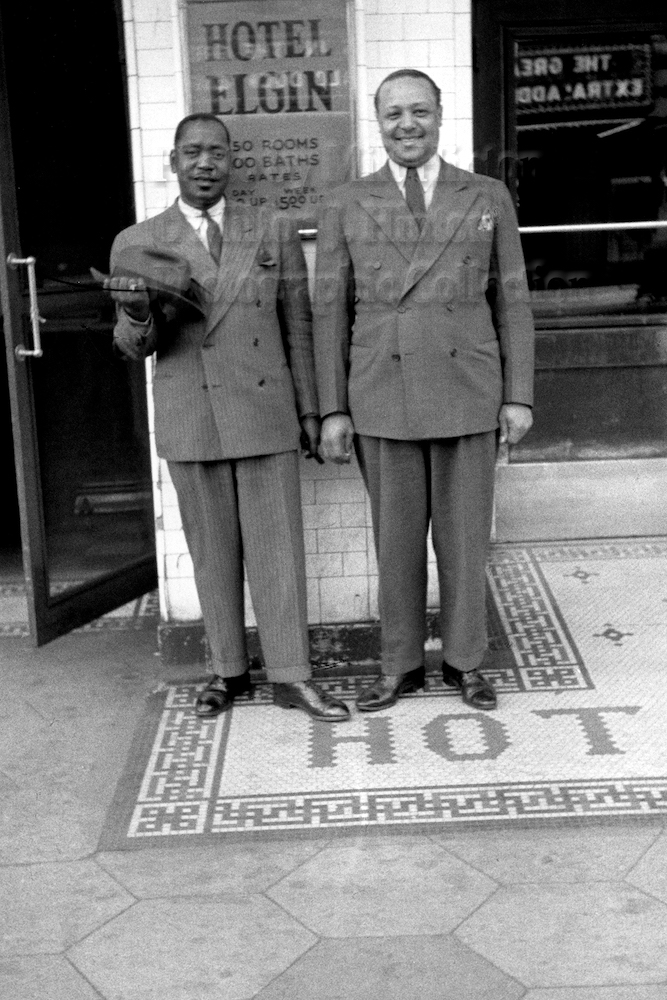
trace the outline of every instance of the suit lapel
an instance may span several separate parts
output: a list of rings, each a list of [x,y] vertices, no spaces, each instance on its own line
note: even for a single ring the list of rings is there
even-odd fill
[[[441,167],[432,202],[427,212],[426,221],[414,250],[409,271],[402,292],[402,296],[406,295],[411,289],[425,274],[445,251],[456,235],[480,194],[480,190],[466,173],[441,160]]]
[[[413,216],[409,209],[391,172],[389,167],[386,163],[381,170],[367,177],[358,195],[358,201],[363,210],[367,212],[393,245],[397,248],[408,263],[412,261],[415,248],[420,236],[419,229]]]
[[[175,251],[189,262],[193,278],[202,286],[209,297],[213,294],[217,275],[217,271],[215,263],[201,242],[197,234],[178,207],[177,201],[159,217],[156,217],[156,223],[162,227],[161,237],[166,243],[174,246]]]
[[[263,228],[260,213],[245,206],[227,201],[224,215],[222,252],[217,271],[217,278],[213,293],[213,303],[207,323],[207,334],[220,322],[239,293],[255,259],[262,238]]]

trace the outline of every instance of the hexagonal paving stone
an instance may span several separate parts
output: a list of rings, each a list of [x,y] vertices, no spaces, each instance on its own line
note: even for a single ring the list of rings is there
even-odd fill
[[[650,986],[590,987],[537,990],[529,990],[522,1000],[667,1000],[667,986],[663,985]]]
[[[627,875],[626,880],[634,885],[667,903],[667,833],[663,833],[634,868]]]
[[[518,1000],[524,993],[523,987],[468,950],[452,937],[428,936],[323,940],[259,994],[258,1000],[370,1000],[375,997],[384,1000]]]
[[[667,978],[667,951],[666,947],[667,909],[665,905],[622,883],[599,883],[584,885],[524,885],[501,888],[490,900],[456,930],[455,935],[471,948],[528,986],[580,986],[660,983]]]
[[[408,934],[442,934],[451,930],[495,890],[495,883],[441,849],[429,840],[418,837],[391,837],[380,839],[359,839],[340,845],[333,844],[268,891],[269,895],[316,932],[332,937],[377,936]]]
[[[0,910],[0,954],[8,955],[60,952],[112,917],[120,913],[134,902],[134,898],[121,887],[92,861],[63,862],[16,867],[0,868],[0,898],[4,901]]]
[[[107,1000],[198,1000],[207,996],[229,1000],[248,1000],[316,942],[315,937],[263,896],[229,897],[222,899],[184,899],[143,901],[69,951],[69,958]]]
[[[662,826],[651,824],[639,826],[634,824],[626,826],[565,829],[548,829],[487,831],[444,835],[433,838],[445,848],[502,883],[551,882],[585,882],[621,879],[659,836]]]
[[[164,849],[154,848],[139,851],[102,853],[96,856],[97,862],[132,893],[142,898],[230,893],[242,894],[263,891],[321,850],[327,841],[303,841],[203,846],[180,849]]]
[[[0,996],[13,1000],[99,1000],[99,996],[93,989],[63,956],[41,955],[29,955],[0,960]]]

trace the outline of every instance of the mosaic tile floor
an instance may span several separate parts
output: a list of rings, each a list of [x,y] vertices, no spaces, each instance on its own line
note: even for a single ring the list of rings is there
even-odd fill
[[[499,709],[491,714],[472,711],[431,671],[425,692],[404,698],[388,711],[331,726],[272,706],[270,686],[258,684],[253,700],[239,700],[232,711],[212,721],[198,720],[192,710],[200,683],[169,683],[153,697],[108,818],[101,846],[107,849],[273,837],[343,832],[386,832],[558,821],[667,814],[667,741],[664,736],[667,691],[667,539],[629,542],[495,547],[489,565],[491,647],[485,670],[499,692]],[[333,694],[351,700],[364,679],[350,675],[320,678]],[[437,650],[431,650],[428,664],[437,669]]]

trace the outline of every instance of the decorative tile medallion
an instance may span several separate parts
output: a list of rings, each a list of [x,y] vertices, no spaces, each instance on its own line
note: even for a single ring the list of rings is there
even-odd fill
[[[667,543],[642,541],[624,544],[495,547],[489,564],[490,652],[484,668],[499,692],[499,708],[491,714],[473,711],[430,669],[426,690],[402,699],[392,709],[368,716],[354,712],[351,722],[333,725],[315,722],[303,713],[273,707],[270,685],[258,684],[252,698],[239,699],[231,711],[211,721],[194,715],[194,702],[202,683],[171,683],[153,697],[110,812],[101,846],[106,849],[262,837],[311,835],[329,832],[383,832],[479,825],[652,816],[667,814],[667,742],[664,738],[667,693]],[[320,676],[319,683],[335,695],[351,702],[364,679],[352,671],[346,676]],[[584,588],[577,568],[589,574]]]

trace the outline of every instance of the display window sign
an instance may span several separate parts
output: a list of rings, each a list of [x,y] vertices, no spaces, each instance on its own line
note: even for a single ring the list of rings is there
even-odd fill
[[[258,206],[272,205],[295,216],[303,228],[314,224],[317,207],[328,189],[350,178],[353,168],[353,147],[346,1],[335,0],[188,0],[186,7],[192,102],[192,110],[216,113],[226,124],[231,136],[232,170],[227,193],[233,200]]]
[[[515,97],[517,114],[521,116],[585,110],[589,111],[643,107],[651,104],[651,49],[649,44],[628,43],[604,46],[597,45],[537,48],[519,46],[515,62]]]

